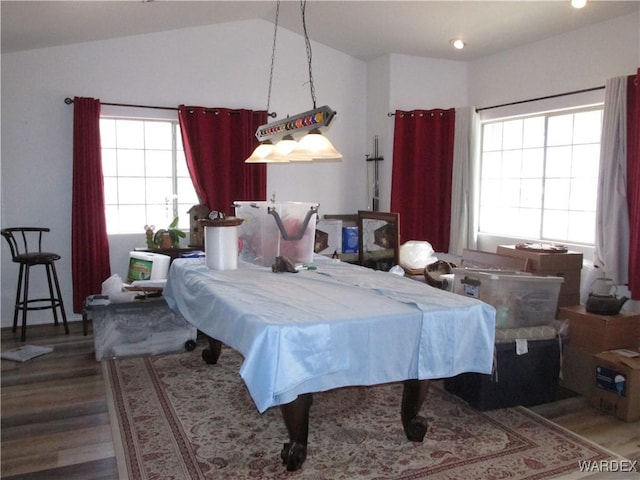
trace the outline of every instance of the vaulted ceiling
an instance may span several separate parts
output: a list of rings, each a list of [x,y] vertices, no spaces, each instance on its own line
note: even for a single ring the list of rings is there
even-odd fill
[[[454,60],[471,60],[635,12],[640,16],[640,1],[589,1],[585,7],[578,10],[571,7],[568,0],[540,1],[371,1],[365,0],[343,1],[308,0],[306,10],[307,31],[311,39],[363,60],[369,60],[388,53],[394,53]],[[2,53],[6,53],[39,48],[243,20],[259,19],[274,22],[276,1],[172,1],[165,0],[83,1],[4,1],[0,3]],[[295,0],[282,0],[279,25],[302,34],[302,26],[299,2]],[[452,48],[449,40],[460,37],[468,44],[462,52]]]

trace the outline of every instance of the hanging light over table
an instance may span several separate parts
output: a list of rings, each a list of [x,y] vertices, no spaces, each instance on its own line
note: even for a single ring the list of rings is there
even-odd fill
[[[273,163],[302,162],[327,159],[338,160],[342,158],[341,154],[321,132],[319,128],[329,126],[336,114],[329,106],[316,107],[315,89],[313,83],[311,63],[311,47],[306,27],[305,11],[306,7],[306,0],[300,0],[302,22],[307,53],[310,91],[314,109],[260,126],[255,133],[256,137],[261,143],[245,163]],[[278,24],[280,0],[277,0],[276,15],[273,42],[267,111],[269,110]],[[294,141],[293,134],[309,131],[299,142]],[[282,137],[282,141],[272,144],[276,139]]]

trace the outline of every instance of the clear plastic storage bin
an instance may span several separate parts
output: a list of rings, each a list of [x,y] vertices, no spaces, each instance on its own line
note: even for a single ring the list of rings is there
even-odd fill
[[[96,360],[107,360],[115,358],[122,358],[191,350],[196,347],[197,329],[186,321],[180,314],[171,310],[164,300],[164,299],[143,300],[126,303],[115,303],[107,305],[86,305],[85,314],[92,319]]]
[[[457,268],[454,271],[454,293],[475,297],[496,308],[496,328],[515,328],[549,324],[555,319],[560,289],[564,280],[560,277],[544,276],[537,276],[525,274],[495,272]]]
[[[318,203],[294,202],[239,201],[234,202],[236,216],[245,219],[239,228],[239,239],[241,243],[240,259],[263,266],[271,266],[276,256],[284,256],[296,263],[308,263],[312,261],[315,241],[315,234]]]

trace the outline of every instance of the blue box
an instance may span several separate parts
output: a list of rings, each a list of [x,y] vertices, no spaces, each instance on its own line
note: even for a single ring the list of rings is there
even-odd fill
[[[343,253],[358,253],[358,226],[344,226],[342,230],[342,249]]]

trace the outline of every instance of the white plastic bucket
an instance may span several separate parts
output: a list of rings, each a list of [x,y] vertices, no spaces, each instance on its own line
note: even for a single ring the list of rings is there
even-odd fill
[[[237,269],[238,257],[238,226],[205,226],[205,253],[206,263],[208,267],[214,270],[232,270]]]

